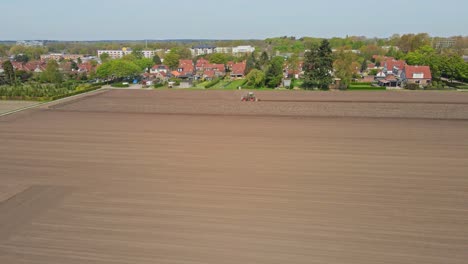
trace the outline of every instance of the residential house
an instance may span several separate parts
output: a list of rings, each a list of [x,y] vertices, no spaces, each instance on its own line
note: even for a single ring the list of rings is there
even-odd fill
[[[203,58],[201,58],[197,60],[196,67],[196,71],[199,72],[204,70],[206,64],[207,65],[211,63],[207,60]]]
[[[40,56],[40,60],[44,61],[53,60],[59,61],[62,60],[70,60],[77,61],[79,57],[80,58],[82,58],[85,56],[83,55],[77,54],[73,54],[55,53],[51,53],[43,55]]]
[[[418,84],[423,87],[429,85],[432,81],[432,76],[431,71],[429,66],[414,66],[406,65],[403,70],[403,71],[401,75],[401,81],[405,84],[414,83]]]
[[[78,69],[77,71],[78,73],[82,73],[89,74],[95,71],[95,67],[90,62],[86,62],[78,65]]]
[[[379,71],[375,77],[376,81],[377,80],[385,79],[387,75],[383,72],[385,71],[380,71],[380,73]]]
[[[367,69],[371,70],[372,69],[377,69],[377,68],[375,63],[370,63],[367,65]]]
[[[381,79],[378,81],[378,85],[384,87],[397,87],[399,82],[398,82],[397,78],[393,75],[388,75],[383,79]]]
[[[216,75],[215,72],[216,71],[210,70],[205,70],[203,73],[203,74],[202,78],[206,80],[210,80],[214,79]]]
[[[225,65],[223,64],[206,64],[203,70],[203,75],[205,79],[206,77],[204,76],[212,76],[209,78],[217,77],[221,77],[225,76],[226,72]]]
[[[231,72],[230,74],[231,78],[241,78],[245,77],[246,64],[245,60],[244,62],[237,63],[233,63],[231,67]]]
[[[162,73],[166,74],[170,71],[169,70],[168,66],[164,65],[157,65],[153,66],[150,70],[150,73],[153,74]]]
[[[32,61],[25,63],[12,61],[13,68],[17,71],[21,71],[34,72],[39,73],[45,71],[46,67],[46,63],[42,61]]]
[[[388,59],[385,60],[382,65],[383,66],[383,70],[386,75],[391,75],[400,76],[401,73],[406,64],[406,61],[402,60],[397,60],[388,58]]]
[[[180,78],[189,79],[193,78],[195,70],[195,67],[192,60],[179,60],[179,65],[177,71],[180,75],[178,77]]]
[[[287,78],[293,78],[298,79],[304,74],[303,67],[303,62],[298,62],[296,66],[290,65],[286,63],[284,69],[284,77]]]
[[[41,61],[31,61],[29,62],[24,64],[23,67],[25,71],[33,72],[37,73],[41,73],[41,72],[45,71],[47,64]]]

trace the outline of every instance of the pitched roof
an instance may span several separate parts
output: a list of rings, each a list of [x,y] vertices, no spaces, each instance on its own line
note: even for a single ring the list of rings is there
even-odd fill
[[[397,80],[395,76],[393,75],[390,75],[386,76],[385,80],[391,81],[392,80]]]
[[[152,69],[157,70],[168,70],[168,67],[165,65],[154,65],[152,68]]]
[[[220,72],[225,72],[225,68],[224,64],[206,64],[204,67],[205,69],[212,70]]]
[[[387,70],[392,71],[394,68],[395,67],[401,70],[405,67],[406,63],[406,61],[402,60],[387,59],[385,62],[385,64],[387,68]]]
[[[183,69],[180,71],[181,75],[193,74],[192,73],[194,72],[195,68],[192,60],[180,60],[179,63],[179,69]]]
[[[215,71],[211,70],[205,70],[203,74],[205,76],[203,77],[213,78],[215,75]]]
[[[234,75],[243,75],[245,74],[246,66],[246,61],[239,63],[234,63],[232,66],[231,74]]]
[[[201,59],[197,60],[196,66],[197,68],[201,68],[205,66],[207,64],[209,64],[209,61],[203,58],[199,58]]]
[[[414,66],[406,65],[404,69],[405,75],[407,79],[432,79],[432,76],[431,71],[429,66]]]

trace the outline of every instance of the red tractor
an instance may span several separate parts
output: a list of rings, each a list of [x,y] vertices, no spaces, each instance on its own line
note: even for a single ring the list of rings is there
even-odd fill
[[[253,92],[249,92],[248,94],[243,96],[242,98],[241,96],[241,101],[246,102],[257,102],[259,101],[258,97],[257,99]]]

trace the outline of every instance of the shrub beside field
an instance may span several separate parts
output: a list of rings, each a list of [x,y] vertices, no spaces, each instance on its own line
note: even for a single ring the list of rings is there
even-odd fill
[[[118,88],[127,88],[131,86],[129,84],[125,84],[118,82],[120,83],[115,83],[111,84],[111,87]]]
[[[347,90],[361,90],[359,91],[367,90],[371,91],[378,90],[386,90],[386,87],[376,87],[374,86],[370,83],[351,83],[348,88]]]
[[[205,85],[205,88],[211,88],[215,86],[216,85],[221,82],[221,78],[216,78]]]
[[[102,86],[99,84],[89,84],[69,82],[59,84],[41,84],[39,83],[23,84],[15,86],[7,86],[9,85],[0,86],[0,99],[5,100],[21,100],[44,101],[54,100],[98,89]]]

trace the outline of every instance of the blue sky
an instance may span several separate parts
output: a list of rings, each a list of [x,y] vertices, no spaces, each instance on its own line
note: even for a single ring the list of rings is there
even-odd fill
[[[252,38],[259,39],[284,35],[301,37],[308,36],[327,37],[353,35],[362,35],[370,37],[387,37],[395,34],[427,32],[437,36],[468,35],[468,0],[446,0],[442,1],[422,0],[402,0],[384,1],[366,0],[356,1],[334,0],[321,1],[293,0],[284,1],[248,0],[203,0],[195,1],[189,0],[165,1],[153,0],[21,0],[0,0],[0,40],[39,39],[74,40],[128,39],[178,39],[182,38],[211,39],[243,39]]]

